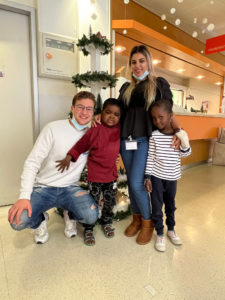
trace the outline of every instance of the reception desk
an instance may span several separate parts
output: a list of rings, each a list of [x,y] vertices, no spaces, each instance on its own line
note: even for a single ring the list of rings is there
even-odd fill
[[[181,125],[187,132],[190,140],[213,139],[217,138],[218,134],[218,128],[225,128],[225,114],[218,114],[214,115],[202,113],[188,113],[190,112],[184,113],[174,112],[178,120]]]

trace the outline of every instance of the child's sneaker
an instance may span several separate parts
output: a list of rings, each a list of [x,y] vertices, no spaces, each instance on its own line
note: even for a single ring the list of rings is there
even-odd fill
[[[157,237],[155,245],[156,250],[161,251],[159,252],[164,252],[166,249],[165,243],[165,239],[164,235],[157,235]]]
[[[182,245],[182,241],[178,235],[177,236],[176,232],[171,230],[172,231],[168,230],[167,235],[171,241],[174,245]]]
[[[43,213],[45,220],[42,221],[39,227],[34,230],[35,234],[34,239],[37,244],[43,244],[47,242],[48,241],[49,233],[48,235],[47,225],[49,218],[49,216],[47,212]]]
[[[68,211],[64,210],[64,213],[63,211],[65,226],[64,233],[67,238],[71,238],[76,236],[77,235],[76,222],[75,220],[69,218]]]

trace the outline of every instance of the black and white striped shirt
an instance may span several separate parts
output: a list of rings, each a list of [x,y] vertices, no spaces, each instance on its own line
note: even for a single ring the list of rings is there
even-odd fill
[[[171,147],[173,136],[173,134],[163,134],[157,130],[152,133],[152,137],[150,137],[149,142],[149,147],[145,175],[152,175],[158,178],[167,180],[171,180],[171,181],[179,179],[181,176],[181,157],[185,157],[191,154],[191,148],[185,149],[180,148],[180,150],[175,150]]]

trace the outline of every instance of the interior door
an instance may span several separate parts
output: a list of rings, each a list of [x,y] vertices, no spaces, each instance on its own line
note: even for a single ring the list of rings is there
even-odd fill
[[[24,162],[32,147],[33,143],[33,127],[31,77],[30,47],[29,32],[29,20],[28,16],[17,13],[7,11],[0,9],[0,206],[11,204],[17,200],[20,186],[20,178]]]

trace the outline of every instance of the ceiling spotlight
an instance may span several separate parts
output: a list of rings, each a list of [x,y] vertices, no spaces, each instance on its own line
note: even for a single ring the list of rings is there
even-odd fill
[[[183,69],[177,69],[176,72],[181,73],[187,70]]]
[[[205,65],[207,68],[210,67],[210,63],[206,63]]]
[[[205,77],[206,76],[200,75],[199,74],[196,78],[200,80],[201,79]]]
[[[116,52],[119,53],[120,53],[126,50],[126,47],[122,46],[116,46],[115,49]]]
[[[219,86],[220,85],[222,85],[222,82],[216,82],[215,84]]]
[[[156,59],[155,59],[151,62],[155,65],[161,63],[163,61]]]
[[[127,34],[127,30],[125,29],[121,32],[125,35]]]
[[[182,0],[177,0],[178,3],[182,3],[184,1]]]
[[[124,0],[124,3],[127,4],[129,3],[129,0]]]
[[[167,26],[164,26],[163,29],[166,30],[167,28]]]

